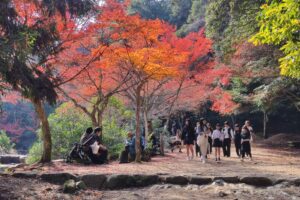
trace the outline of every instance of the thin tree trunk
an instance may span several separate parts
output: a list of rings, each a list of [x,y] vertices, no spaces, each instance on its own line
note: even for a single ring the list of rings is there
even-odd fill
[[[47,117],[45,112],[44,107],[41,100],[36,99],[32,100],[33,103],[37,114],[41,124],[42,130],[43,151],[40,161],[42,163],[52,162],[51,161],[51,155],[52,145],[50,129]]]
[[[140,130],[140,117],[141,99],[141,90],[143,85],[139,85],[136,90],[136,128],[135,145],[136,155],[135,162],[141,162],[141,150],[140,137],[141,139]]]
[[[169,116],[165,124],[164,125],[163,131],[160,133],[160,153],[163,157],[164,155],[164,134],[167,133],[168,126],[169,122]]]
[[[267,113],[264,109],[263,114],[263,135],[266,140],[268,138],[267,127]]]
[[[144,121],[145,133],[145,145],[147,145],[148,141],[149,130],[148,127],[148,120],[147,113],[144,109],[143,114]]]
[[[98,122],[96,118],[96,116],[92,115],[90,115],[90,116],[92,123],[93,127],[97,127],[98,126]]]

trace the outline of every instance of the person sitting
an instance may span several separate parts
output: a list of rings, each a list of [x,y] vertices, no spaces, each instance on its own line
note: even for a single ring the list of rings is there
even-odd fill
[[[132,145],[133,147],[132,142],[133,135],[130,131],[127,135],[127,139],[125,141],[125,150],[122,151],[120,155],[119,163],[128,163],[129,161],[129,154],[131,150],[131,154],[132,152],[133,154]]]
[[[93,163],[98,164],[102,164],[107,162],[107,157],[108,153],[107,148],[103,145],[100,137],[102,133],[102,128],[100,127],[96,127],[93,132],[86,141],[84,141],[83,145],[89,147],[89,149],[87,153]]]
[[[93,132],[93,128],[92,127],[88,127],[90,128],[87,128],[85,132],[83,134],[80,139],[80,144],[84,144],[86,141],[90,136]]]
[[[129,161],[131,161],[135,160],[136,155],[136,151],[135,146],[136,136],[134,136],[130,131],[128,134],[128,139],[126,140],[126,144],[125,149],[128,148],[129,152]],[[145,140],[143,136],[140,136],[140,139],[141,151],[143,151],[145,147]]]
[[[153,131],[148,137],[149,144],[151,145],[151,154],[152,156],[157,154],[157,153],[159,150],[159,143]]]

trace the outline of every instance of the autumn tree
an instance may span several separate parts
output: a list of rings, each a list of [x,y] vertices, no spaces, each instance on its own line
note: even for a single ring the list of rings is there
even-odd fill
[[[74,22],[69,23],[72,15],[76,15],[87,8],[87,5],[91,6],[91,2],[79,1],[68,1],[68,3],[56,0],[51,3],[47,1],[39,1],[23,0],[19,1],[11,0],[5,0],[0,2],[1,15],[0,13],[0,28],[1,39],[0,44],[1,48],[0,55],[1,64],[0,71],[1,80],[10,86],[13,90],[17,91],[24,97],[30,100],[33,104],[41,122],[43,135],[43,145],[44,147],[41,162],[49,162],[51,159],[51,138],[49,125],[43,104],[45,101],[51,104],[55,104],[57,96],[55,89],[60,80],[54,72],[54,67],[48,64],[48,60],[57,54],[62,49],[60,37],[63,30],[66,30],[63,35],[68,32],[74,27]]]

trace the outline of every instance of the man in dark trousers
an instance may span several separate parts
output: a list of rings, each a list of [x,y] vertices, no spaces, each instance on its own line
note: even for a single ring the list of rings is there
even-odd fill
[[[224,127],[222,131],[224,135],[223,146],[223,151],[224,157],[230,157],[231,139],[232,141],[233,135],[233,131],[231,127],[229,125],[227,121],[224,122]]]
[[[240,157],[241,157],[241,130],[239,126],[239,124],[235,124],[234,131],[234,140],[236,151],[237,156]]]
[[[96,164],[100,164],[107,163],[107,157],[108,153],[107,149],[102,143],[101,139],[102,129],[101,127],[96,127],[98,128],[95,128],[93,133],[90,136],[85,142],[85,143],[82,145],[89,146],[88,155],[92,161],[92,162]]]

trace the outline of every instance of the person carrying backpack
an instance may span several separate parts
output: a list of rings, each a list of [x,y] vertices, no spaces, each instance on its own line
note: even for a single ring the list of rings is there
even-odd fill
[[[251,147],[250,143],[251,137],[251,133],[247,126],[248,125],[244,125],[242,128],[241,135],[241,152],[242,156],[241,160],[243,163],[245,156],[245,154],[248,154],[249,155],[251,160],[252,160]]]

